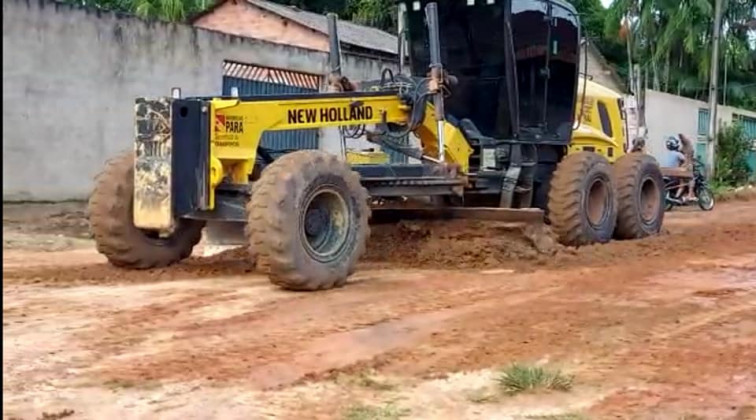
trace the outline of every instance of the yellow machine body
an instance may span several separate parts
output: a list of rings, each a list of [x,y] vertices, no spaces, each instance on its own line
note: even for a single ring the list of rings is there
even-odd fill
[[[389,155],[383,152],[369,151],[363,151],[347,150],[345,154],[347,162],[352,165],[369,164],[384,164],[389,163]]]
[[[605,157],[612,163],[625,154],[625,146],[627,141],[625,112],[622,108],[622,96],[616,92],[591,80],[585,80],[581,77],[578,86],[578,95],[575,108],[575,122],[573,126],[572,137],[569,148],[569,153],[574,153],[582,151],[592,151]]]
[[[210,117],[212,122],[210,132],[210,209],[214,208],[214,189],[225,177],[235,184],[246,184],[253,169],[259,143],[264,132],[269,131],[331,127],[355,125],[372,125],[382,123],[407,123],[409,108],[403,104],[398,96],[386,95],[343,97],[330,97],[325,93],[321,97],[314,96],[309,98],[244,101],[239,99],[214,99],[210,101]],[[445,160],[459,165],[462,172],[467,171],[472,150],[461,131],[452,124],[445,123]],[[438,156],[437,128],[432,105],[427,105],[424,121],[416,131],[425,154],[434,157]],[[375,155],[368,160],[375,162]],[[359,163],[367,163],[363,158]]]
[[[344,285],[367,246],[369,223],[390,222],[398,217],[467,218],[507,222],[523,220],[540,223],[546,214],[557,240],[565,246],[583,246],[618,239],[636,239],[659,233],[663,219],[664,183],[658,164],[652,156],[627,152],[627,128],[622,95],[579,75],[580,20],[576,10],[565,0],[522,0],[517,12],[509,2],[401,2],[397,5],[410,60],[396,72],[382,68],[380,79],[355,84],[343,75],[336,15],[328,15],[329,55],[328,92],[271,96],[231,96],[182,98],[178,88],[167,98],[137,98],[135,105],[135,141],[133,157],[126,155],[107,167],[93,194],[93,233],[99,248],[115,265],[142,268],[167,266],[189,256],[204,232],[231,225],[264,264],[273,283],[294,290],[322,290]],[[261,142],[265,132],[339,128],[346,163],[317,150],[277,150],[288,155],[280,157]],[[347,151],[344,140],[362,138],[423,162],[403,164],[389,163],[385,153]],[[419,146],[401,142],[411,134],[420,142]],[[208,243],[225,237],[207,234]],[[499,31],[484,30],[495,22]],[[461,29],[468,37],[456,36]]]
[[[215,209],[215,189],[224,179],[234,184],[246,185],[253,170],[257,155],[257,149],[263,133],[269,131],[377,124],[382,123],[407,124],[410,110],[397,95],[378,94],[357,94],[353,97],[324,94],[289,99],[251,100],[215,98],[209,101],[210,144],[207,180],[209,184],[208,209]],[[568,153],[588,150],[603,155],[612,162],[624,154],[625,134],[624,112],[621,108],[621,95],[592,81],[581,79],[575,107],[575,122]],[[154,229],[172,229],[172,218],[170,188],[153,189],[151,199],[142,199],[142,187],[138,187],[135,199],[135,224]],[[444,122],[445,161],[457,165],[463,174],[469,170],[469,159],[473,151],[460,129],[449,122]],[[423,121],[413,133],[419,138],[424,155],[438,158],[438,131],[433,105],[427,104]],[[379,152],[369,153],[349,152],[345,158],[352,164],[385,164],[388,156]],[[155,169],[145,170],[136,169],[137,176],[154,175]],[[145,181],[137,185],[156,185]]]

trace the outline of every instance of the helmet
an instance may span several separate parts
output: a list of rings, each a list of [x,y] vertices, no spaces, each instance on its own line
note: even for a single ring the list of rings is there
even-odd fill
[[[673,137],[668,137],[666,141],[666,146],[668,150],[679,150],[680,146],[680,142],[677,138]]]

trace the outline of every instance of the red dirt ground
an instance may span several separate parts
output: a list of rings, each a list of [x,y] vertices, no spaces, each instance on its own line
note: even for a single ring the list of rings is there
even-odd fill
[[[554,402],[551,395],[479,405],[464,399],[456,385],[424,394],[437,383],[455,384],[459,372],[484,372],[516,361],[552,363],[576,376],[575,401],[557,403],[565,412],[578,410],[589,418],[677,419],[695,414],[704,418],[752,418],[756,394],[756,201],[723,203],[712,212],[676,211],[668,214],[663,235],[645,240],[616,242],[574,250],[559,247],[537,251],[526,236],[501,225],[480,222],[408,223],[374,228],[372,244],[359,272],[345,288],[319,293],[290,293],[274,288],[245,261],[242,250],[207,258],[193,258],[175,267],[147,272],[112,269],[91,248],[52,252],[4,249],[4,296],[4,411],[26,419],[67,407],[76,411],[75,418],[121,418],[125,415],[208,418],[339,418],[353,401],[383,401],[380,391],[359,392],[338,382],[341,376],[375,375],[391,378],[399,385],[388,394],[399,395],[413,418],[514,418]]]

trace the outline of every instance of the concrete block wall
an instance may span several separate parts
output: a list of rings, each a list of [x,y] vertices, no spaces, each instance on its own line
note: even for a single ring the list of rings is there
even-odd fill
[[[3,201],[29,200],[33,201],[86,199],[92,187],[92,180],[107,159],[132,146],[134,97],[143,96],[169,95],[172,87],[181,87],[184,95],[213,95],[221,92],[223,59],[311,73],[324,73],[327,67],[327,55],[323,52],[237,37],[185,25],[143,21],[132,17],[74,7],[45,0],[5,0],[3,4]],[[355,81],[378,77],[383,64],[372,60],[346,55],[343,62],[344,73]]]

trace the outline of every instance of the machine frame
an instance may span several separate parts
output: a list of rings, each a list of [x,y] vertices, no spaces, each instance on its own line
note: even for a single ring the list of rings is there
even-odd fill
[[[621,96],[579,74],[580,24],[574,8],[560,0],[519,0],[517,18],[512,17],[513,0],[480,0],[439,3],[413,0],[400,2],[400,11],[412,6],[407,38],[400,36],[400,72],[383,71],[380,80],[354,84],[341,74],[340,51],[335,14],[328,17],[330,37],[330,72],[325,93],[248,97],[231,96],[182,98],[178,88],[169,97],[136,99],[134,151],[110,160],[97,180],[90,202],[90,221],[98,250],[117,266],[140,268],[165,266],[187,258],[213,222],[228,225],[248,243],[252,261],[262,260],[272,282],[292,290],[320,290],[343,285],[365,250],[370,231],[369,222],[377,222],[376,209],[387,210],[390,215],[412,214],[473,218],[506,221],[549,221],[559,241],[570,247],[650,236],[660,231],[664,213],[661,171],[652,156],[625,152],[626,132]],[[264,131],[338,127],[343,140],[360,137],[418,160],[419,164],[357,163],[321,151],[297,150],[276,158],[260,144]],[[483,24],[473,42],[442,31],[441,26],[467,30],[492,16],[501,20],[500,32],[489,37]],[[391,204],[414,198],[431,198],[420,208]],[[409,41],[412,75],[406,75],[404,43]],[[418,139],[418,147],[397,142],[411,133]],[[521,29],[519,41],[513,30],[514,25]],[[546,37],[537,29],[545,24]]]

